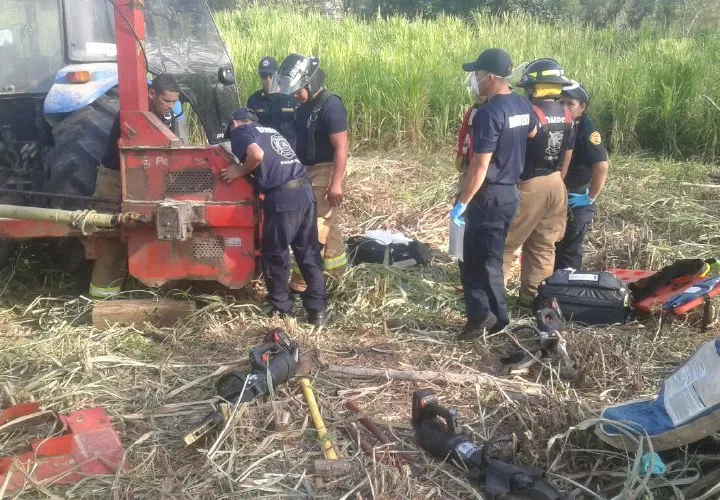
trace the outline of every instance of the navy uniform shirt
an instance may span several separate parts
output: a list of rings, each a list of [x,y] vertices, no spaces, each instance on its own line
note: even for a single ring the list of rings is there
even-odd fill
[[[308,130],[310,118],[315,105],[313,99],[299,106],[296,111],[295,125],[296,137],[296,150],[299,158],[302,163],[309,166],[321,163],[334,162],[334,148],[330,140],[330,135],[348,130],[348,116],[346,108],[339,97],[331,95],[324,104],[318,116],[315,131],[315,158],[311,160],[308,156],[308,140],[309,134]]]
[[[253,110],[258,117],[260,125],[273,128],[280,132],[294,148],[295,140],[295,131],[294,127],[295,111],[298,106],[297,102],[293,96],[287,96],[280,94],[266,94],[263,90],[259,90],[250,96],[247,102],[247,107]]]
[[[486,178],[487,182],[493,184],[517,184],[524,167],[526,150],[527,136],[536,125],[536,119],[529,100],[515,93],[495,95],[483,106],[478,111],[474,121],[473,130],[473,154],[493,153]]]
[[[596,163],[608,160],[608,154],[600,133],[587,116],[584,114],[576,121],[576,139],[575,146],[568,171],[565,179],[565,183],[569,191],[576,193],[582,193],[589,186],[592,176],[592,165]]]
[[[232,131],[231,140],[232,151],[241,161],[245,161],[247,154],[247,148],[253,143],[258,145],[264,152],[262,163],[252,172],[252,180],[259,193],[266,193],[263,208],[268,211],[286,211],[298,209],[304,203],[312,198],[312,189],[306,188],[269,191],[295,179],[305,178],[307,174],[305,166],[299,161],[295,153],[285,137],[273,128],[265,127],[254,124],[239,127]]]
[[[565,104],[559,101],[543,100],[536,103],[533,108],[533,113],[536,117],[538,122],[538,132],[532,139],[528,139],[525,166],[521,179],[526,180],[538,176],[550,174],[561,170],[566,150],[573,150],[575,142],[575,133],[573,119]]]

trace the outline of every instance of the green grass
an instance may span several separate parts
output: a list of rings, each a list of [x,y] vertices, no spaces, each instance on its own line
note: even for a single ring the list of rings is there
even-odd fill
[[[719,37],[673,38],[649,30],[625,34],[570,25],[562,27],[541,24],[526,17],[478,15],[468,22],[449,17],[412,21],[399,17],[362,22],[349,16],[338,23],[319,15],[259,7],[216,14],[216,21],[230,50],[238,76],[243,101],[260,85],[255,71],[260,57],[271,54],[280,60],[290,52],[318,55],[328,75],[328,86],[342,96],[349,109],[354,146],[390,147],[401,143],[438,145],[446,142],[456,130],[462,111],[470,100],[460,65],[476,57],[482,49],[497,45],[507,50],[517,64],[539,57],[555,57],[565,66],[567,74],[588,86],[593,102],[591,111],[615,151],[632,152],[641,149],[676,157],[694,157],[714,161],[720,157],[720,107],[720,79],[716,78],[720,60],[720,41]]]

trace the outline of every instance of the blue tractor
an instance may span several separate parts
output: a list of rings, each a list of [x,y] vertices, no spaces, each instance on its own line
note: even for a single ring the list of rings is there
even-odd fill
[[[0,176],[0,203],[69,209],[86,208],[94,191],[97,169],[108,146],[109,132],[119,109],[113,0],[0,0]],[[145,0],[147,41],[144,51],[151,74],[168,73],[176,77],[181,86],[181,100],[192,108],[204,129],[209,143],[221,143],[227,121],[239,102],[232,65],[205,0]],[[174,111],[179,120],[180,137],[187,138],[187,128],[180,102]],[[10,244],[9,239],[0,242],[0,266],[7,260]]]

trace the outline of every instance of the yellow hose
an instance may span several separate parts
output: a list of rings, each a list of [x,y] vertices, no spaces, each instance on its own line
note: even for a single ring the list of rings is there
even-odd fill
[[[317,404],[309,379],[305,377],[300,378],[300,383],[314,424],[316,428],[321,445],[326,459],[331,460],[336,460],[337,458],[331,439],[327,435],[327,430]]]

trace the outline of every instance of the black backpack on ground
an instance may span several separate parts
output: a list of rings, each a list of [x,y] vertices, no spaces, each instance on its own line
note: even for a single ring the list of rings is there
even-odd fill
[[[364,263],[383,264],[398,267],[408,267],[413,265],[424,264],[428,263],[432,257],[432,252],[429,246],[416,240],[412,240],[409,244],[393,243],[387,245],[377,240],[364,236],[355,236],[348,239],[346,243],[349,262],[353,265]]]
[[[630,295],[624,283],[610,272],[601,272],[577,271],[570,269],[565,269],[556,271],[539,286],[535,304],[535,310],[556,299],[564,318],[567,320],[588,325],[606,325],[624,323],[630,318]]]

